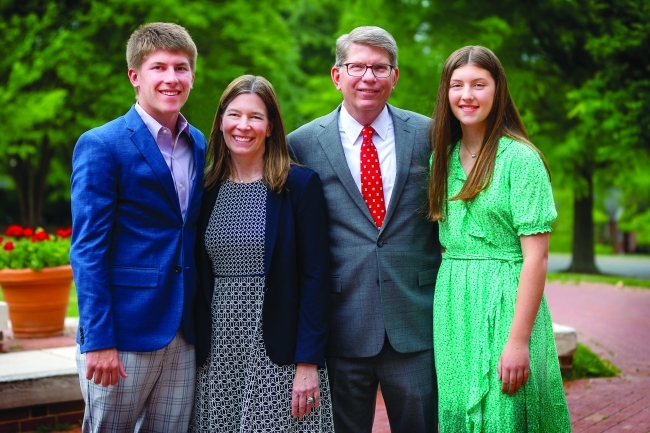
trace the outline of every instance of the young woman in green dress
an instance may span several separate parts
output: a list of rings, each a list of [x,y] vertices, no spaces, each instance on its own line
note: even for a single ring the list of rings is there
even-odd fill
[[[469,45],[456,51],[445,61],[431,128],[433,150],[432,173],[429,189],[429,216],[440,223],[440,239],[444,252],[434,298],[434,351],[438,380],[440,433],[479,432],[485,433],[520,432],[570,432],[570,420],[562,384],[548,306],[543,295],[551,224],[557,215],[553,200],[548,167],[541,152],[531,143],[509,92],[503,67],[490,49]]]

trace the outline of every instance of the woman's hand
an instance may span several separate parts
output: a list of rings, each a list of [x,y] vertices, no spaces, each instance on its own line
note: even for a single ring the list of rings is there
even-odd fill
[[[508,339],[499,360],[498,367],[498,376],[502,383],[502,392],[512,395],[528,381],[530,370],[530,358],[528,345],[528,341],[514,342]]]
[[[539,309],[543,294],[547,267],[549,234],[545,233],[530,235],[521,235],[520,239],[523,257],[523,262],[517,292],[514,314],[509,336],[498,363],[498,376],[502,383],[502,392],[512,395],[529,380],[530,368],[530,354],[528,345],[530,340],[533,326]]]
[[[298,363],[296,370],[296,374],[294,379],[292,395],[292,416],[295,418],[301,418],[308,415],[312,409],[318,408],[320,404],[319,383],[319,379],[317,366],[313,364]],[[314,399],[312,404],[307,401],[310,398]]]

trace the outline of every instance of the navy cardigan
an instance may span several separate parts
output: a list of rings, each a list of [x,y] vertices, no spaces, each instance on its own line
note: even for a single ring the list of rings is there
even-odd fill
[[[265,284],[265,294],[263,306],[263,336],[267,355],[276,364],[309,363],[324,367],[328,328],[329,276],[327,214],[321,180],[315,172],[307,168],[292,165],[287,181],[280,194],[267,189],[264,262]],[[198,275],[198,290],[195,308],[196,340],[195,344],[197,366],[203,366],[210,354],[212,335],[211,304],[214,286],[212,264],[205,247],[205,232],[219,192],[218,185],[204,192],[201,212],[198,223],[198,236],[196,244],[196,260]]]

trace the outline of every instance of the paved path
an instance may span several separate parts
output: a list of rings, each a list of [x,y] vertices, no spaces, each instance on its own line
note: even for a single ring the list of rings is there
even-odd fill
[[[565,384],[574,433],[629,432],[650,433],[650,289],[621,288],[609,285],[584,283],[578,285],[555,283],[548,283],[546,293],[554,322],[571,326],[577,329],[578,341],[585,344],[601,357],[609,360],[621,370],[620,377],[609,379],[603,378],[577,381]]]
[[[609,360],[622,370],[619,378],[586,379],[564,383],[571,416],[573,433],[650,433],[650,289],[619,288],[614,286],[591,283],[573,284],[547,283],[546,294],[554,322],[576,328],[578,333],[578,341],[586,345],[601,357]],[[379,396],[373,433],[390,433],[383,400]]]
[[[650,279],[650,257],[638,255],[600,255],[595,258],[597,268],[605,274],[618,275],[644,279]],[[571,254],[553,253],[549,254],[548,271],[558,272],[566,270],[570,266],[571,260]]]

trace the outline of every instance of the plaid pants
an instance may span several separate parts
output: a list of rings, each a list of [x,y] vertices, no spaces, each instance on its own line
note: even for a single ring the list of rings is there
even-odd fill
[[[153,352],[132,352],[118,351],[128,377],[119,379],[117,385],[104,387],[86,379],[86,356],[77,348],[76,360],[82,394],[86,405],[82,429],[83,433],[98,432],[163,432],[178,433],[187,431],[193,404],[196,372],[194,347],[186,342],[180,331],[168,346]]]

